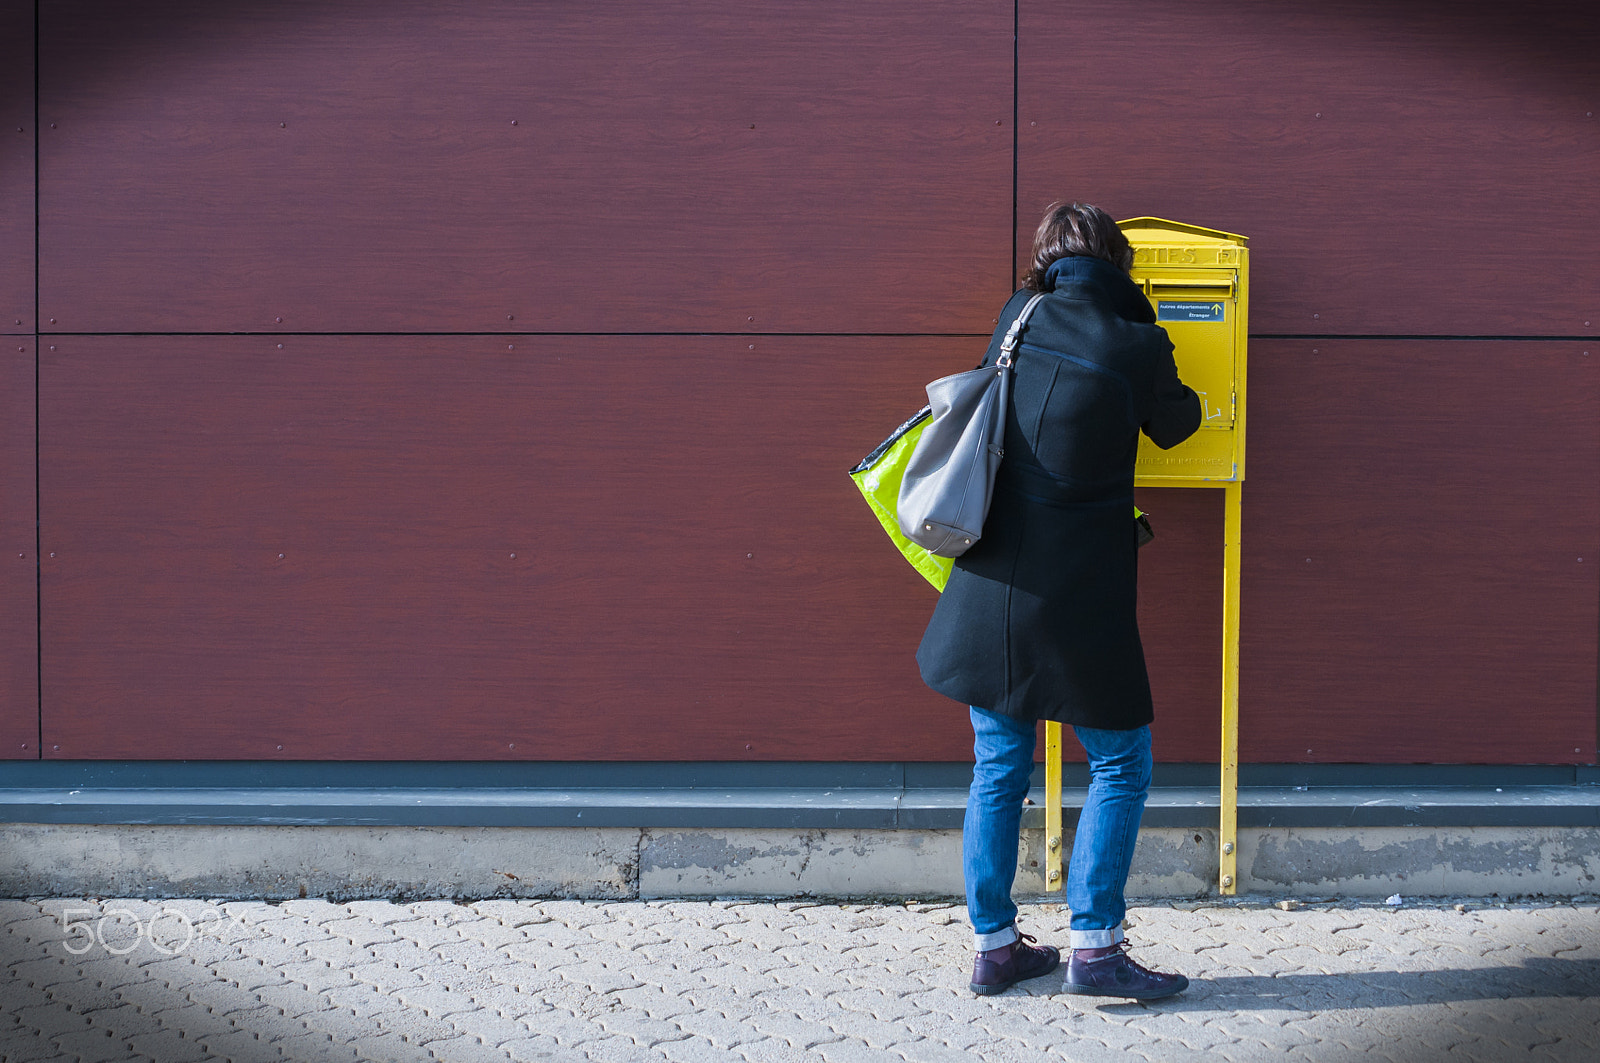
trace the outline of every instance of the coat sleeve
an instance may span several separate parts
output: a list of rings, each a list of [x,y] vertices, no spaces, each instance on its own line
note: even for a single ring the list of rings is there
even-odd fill
[[[1198,395],[1179,379],[1173,355],[1173,345],[1162,333],[1162,350],[1157,360],[1149,416],[1141,427],[1144,433],[1160,448],[1169,449],[1189,438],[1200,426],[1202,419],[1202,408]]]

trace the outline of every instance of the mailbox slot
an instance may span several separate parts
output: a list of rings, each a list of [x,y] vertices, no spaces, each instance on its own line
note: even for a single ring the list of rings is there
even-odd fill
[[[1152,294],[1164,294],[1188,290],[1202,290],[1209,294],[1232,297],[1235,279],[1231,272],[1225,275],[1216,276],[1166,277],[1150,277],[1145,280],[1146,291]]]

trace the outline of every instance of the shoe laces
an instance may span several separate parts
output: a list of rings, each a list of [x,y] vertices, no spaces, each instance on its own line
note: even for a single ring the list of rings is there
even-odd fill
[[[1117,957],[1140,973],[1147,975],[1155,975],[1159,972],[1153,971],[1134,960],[1129,953],[1132,947],[1132,942],[1125,938],[1109,946],[1110,950],[1094,960],[1088,962],[1098,962]]]
[[[1031,935],[1019,932],[1018,937],[1014,945],[1014,951],[1042,952],[1043,950],[1036,945],[1036,938]]]

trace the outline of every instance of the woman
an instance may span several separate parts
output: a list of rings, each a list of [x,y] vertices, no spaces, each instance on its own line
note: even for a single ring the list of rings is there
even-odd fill
[[[1010,893],[1016,867],[1020,813],[1033,765],[1037,720],[1071,723],[1087,754],[1092,779],[1076,833],[1067,882],[1072,954],[1063,988],[1070,992],[1152,999],[1183,991],[1186,978],[1147,971],[1123,952],[1124,888],[1150,779],[1151,695],[1135,616],[1137,536],[1133,515],[1134,464],[1140,431],[1163,449],[1178,445],[1198,428],[1203,413],[1197,395],[1178,379],[1170,341],[1131,277],[1132,249],[1108,214],[1090,205],[1057,203],[1049,208],[1035,235],[1031,268],[1000,316],[986,361],[993,365],[1006,331],[1033,293],[1046,291],[1022,334],[1015,360],[1003,458],[981,540],[957,561],[916,655],[924,679],[931,688],[971,706],[976,763],[964,824],[964,873],[978,955],[970,988],[985,995],[1056,969],[1060,952],[1017,932]]]

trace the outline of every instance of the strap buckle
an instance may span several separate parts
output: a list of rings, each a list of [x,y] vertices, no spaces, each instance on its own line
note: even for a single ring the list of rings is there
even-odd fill
[[[1044,298],[1047,293],[1040,292],[1033,295],[1010,327],[1002,342],[1001,351],[996,363],[998,369],[1008,369],[1013,365],[1014,359],[1013,355],[1018,345],[1020,334],[1036,305]]]

